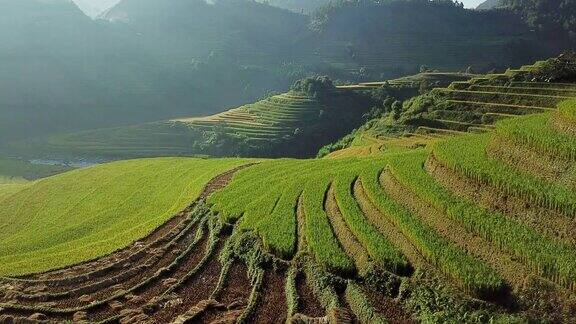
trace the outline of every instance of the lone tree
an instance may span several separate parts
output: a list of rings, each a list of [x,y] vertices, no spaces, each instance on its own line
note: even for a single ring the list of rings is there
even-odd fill
[[[320,97],[329,94],[335,90],[335,87],[331,79],[325,76],[317,76],[315,77],[310,77],[297,81],[291,88],[291,90],[305,93],[313,97]]]

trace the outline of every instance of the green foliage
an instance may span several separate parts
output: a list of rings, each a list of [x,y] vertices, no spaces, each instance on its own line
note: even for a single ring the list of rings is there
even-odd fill
[[[39,181],[0,201],[0,235],[0,275],[17,275],[57,268],[92,259],[112,252],[145,236],[191,203],[200,193],[207,182],[218,174],[249,161],[236,159],[210,160],[179,158],[166,158],[117,162],[69,172]]]
[[[572,123],[576,123],[576,100],[571,100],[563,102],[557,107],[559,112],[562,117],[567,119],[568,121]]]
[[[411,279],[404,279],[400,288],[399,297],[406,309],[415,314],[415,317],[424,323],[499,323],[503,324],[520,323],[525,323],[525,320],[518,316],[499,313],[495,308],[457,292],[454,288],[446,284],[445,280],[436,276],[425,268],[417,271]]]
[[[362,179],[368,195],[382,213],[390,218],[393,222],[431,264],[435,264],[446,273],[454,278],[470,291],[482,296],[489,296],[502,291],[503,287],[503,280],[493,269],[469,255],[463,250],[443,238],[431,228],[393,200],[385,193],[380,184],[380,172],[372,172]],[[415,154],[391,155],[388,161],[391,165],[392,169],[405,168],[409,165],[414,165],[414,161],[418,161],[416,154],[422,155],[423,151],[416,151]],[[398,162],[402,159],[407,161]]]
[[[489,184],[509,194],[518,196],[529,202],[562,212],[572,217],[576,217],[576,193],[564,186],[545,182],[530,174],[518,171],[499,160],[493,159],[486,155],[486,149],[491,136],[483,134],[458,137],[438,143],[434,146],[433,155],[440,163],[476,181]]]
[[[334,186],[337,200],[343,216],[350,229],[368,251],[370,256],[378,265],[395,272],[400,272],[407,267],[407,262],[397,249],[390,244],[363,216],[351,193],[352,184],[355,178],[367,170],[382,168],[381,161],[366,159],[349,159],[335,160],[324,159],[320,160],[286,160],[268,161],[239,172],[229,186],[210,197],[209,201],[218,212],[229,222],[240,218],[239,228],[256,231],[268,249],[285,258],[291,257],[296,251],[296,205],[300,196],[306,220],[305,232],[297,234],[306,236],[310,250],[320,263],[328,269],[349,275],[355,271],[353,263],[340,246],[339,240],[335,235],[324,209],[325,196],[330,184]],[[257,193],[257,199],[249,199]]]
[[[378,314],[371,305],[370,302],[364,294],[360,286],[352,282],[348,282],[345,294],[346,299],[352,310],[358,319],[362,323],[366,323],[383,324],[388,323],[385,317]]]
[[[332,185],[336,188],[335,193],[336,199],[347,224],[350,229],[355,236],[366,249],[371,258],[378,264],[383,265],[385,269],[390,270],[395,273],[401,273],[408,268],[408,264],[398,251],[395,255],[390,252],[397,250],[365,217],[354,197],[352,187],[358,175],[353,173],[338,175]],[[365,165],[363,169],[369,169]]]
[[[501,6],[507,7],[517,12],[522,15],[529,25],[541,31],[555,33],[569,33],[572,37],[576,31],[576,3],[572,0],[501,0]]]
[[[423,169],[426,158],[426,153],[422,151],[395,156],[392,162],[391,172],[397,180],[431,205],[442,211],[453,220],[463,224],[468,230],[481,236],[509,253],[515,255],[541,275],[545,276],[569,287],[573,284],[576,273],[576,252],[573,248],[550,238],[538,234],[535,230],[525,226],[501,214],[484,209],[465,199],[457,197],[448,191]],[[456,147],[460,152],[468,150],[466,146],[473,146],[479,143],[469,142],[465,145]],[[460,138],[456,138],[450,141],[473,139],[472,135]],[[509,181],[514,181],[514,177],[508,177]],[[486,168],[478,165],[485,170]]]
[[[292,86],[291,90],[293,91],[305,93],[312,97],[320,97],[324,96],[329,95],[336,89],[329,77],[323,76],[319,76],[317,77],[311,77],[303,79],[298,81]]]

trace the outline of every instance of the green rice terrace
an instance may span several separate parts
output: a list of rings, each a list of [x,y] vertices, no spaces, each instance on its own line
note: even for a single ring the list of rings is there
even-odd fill
[[[573,58],[565,56],[558,58],[539,62],[516,69],[509,69],[505,73],[469,76],[468,80],[452,82],[445,87],[437,87],[425,94],[404,101],[402,112],[394,119],[390,116],[370,121],[355,131],[333,147],[346,149],[342,150],[330,150],[329,155],[333,157],[342,157],[375,154],[385,151],[395,151],[426,146],[442,138],[469,133],[483,133],[493,130],[498,121],[524,115],[542,113],[555,110],[559,103],[576,97],[576,87],[573,83],[559,82],[550,82],[550,77],[568,78],[569,74],[576,72]],[[349,91],[366,91],[382,85],[382,81],[345,87]],[[446,73],[424,73],[424,80],[431,81],[431,75],[446,75]],[[437,85],[442,83],[436,82],[430,84]],[[423,80],[421,75],[417,80]]]
[[[373,120],[350,135],[350,145],[321,159],[236,159],[161,158],[120,161],[58,174],[3,191],[0,185],[0,301],[0,322],[183,323],[492,323],[571,322],[576,316],[576,97],[574,74],[564,72],[568,63],[562,57],[517,70],[459,81],[404,102],[402,111]],[[269,122],[256,116],[263,102],[207,118],[179,120],[200,127],[232,120],[241,128]],[[294,92],[265,101],[270,111],[280,98],[296,98]],[[291,117],[279,114],[285,124]]]
[[[132,157],[177,156],[207,155],[216,156],[314,156],[320,147],[337,139],[362,124],[362,116],[370,106],[371,99],[365,95],[336,89],[329,80],[320,79],[304,81],[295,85],[292,91],[277,95],[211,116],[191,118],[178,118],[166,121],[110,129],[106,129],[59,135],[26,143],[18,143],[17,149],[26,153],[35,153],[44,152],[49,155],[64,156],[82,156],[94,158],[114,159]],[[305,82],[316,83],[311,86]]]

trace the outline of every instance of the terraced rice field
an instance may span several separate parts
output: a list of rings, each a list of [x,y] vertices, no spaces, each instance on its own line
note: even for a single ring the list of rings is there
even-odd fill
[[[500,141],[527,152],[546,155],[566,164],[574,163],[566,148],[541,144],[562,135],[572,143],[576,139],[551,121],[576,112],[576,101],[564,103],[562,110],[498,122],[495,132],[438,139],[426,149],[417,149],[359,157],[346,157],[309,160],[221,160],[217,171],[204,159],[208,171],[171,211],[176,217],[162,219],[163,226],[126,248],[99,259],[62,269],[1,280],[0,289],[0,319],[21,318],[100,322],[214,322],[265,323],[288,320],[301,321],[375,322],[440,320],[438,316],[466,323],[488,318],[505,322],[532,320],[566,321],[574,316],[573,284],[576,278],[575,194],[569,186],[514,163],[514,155],[503,156],[493,144]],[[535,123],[546,140],[511,135],[511,128],[530,130]],[[160,160],[154,165],[157,171],[174,169],[160,164],[180,165],[189,159],[180,162]],[[188,167],[175,169],[202,169],[201,162],[193,159]],[[524,166],[541,161],[524,153]],[[169,214],[149,211],[156,216]],[[548,122],[534,123],[544,117]]]
[[[576,221],[576,100],[558,93],[570,92],[576,85],[544,83],[479,84],[477,79],[462,89],[462,84],[435,93],[443,100],[434,115],[448,127],[421,126],[417,132],[402,138],[380,138],[364,132],[351,148],[323,159],[225,160],[169,159],[128,161],[70,173],[43,180],[17,192],[0,197],[0,218],[9,211],[21,211],[22,218],[11,217],[7,227],[0,227],[0,238],[11,231],[32,244],[22,245],[5,238],[0,247],[15,266],[0,268],[1,274],[13,276],[0,279],[0,321],[17,320],[85,321],[99,323],[266,323],[277,322],[332,323],[441,322],[474,323],[571,322],[576,316]],[[78,252],[64,249],[82,229],[87,235],[77,240],[114,237],[114,248],[97,247]],[[503,118],[477,123],[449,119],[468,109],[480,115],[497,114]],[[45,251],[65,251],[79,259],[33,258],[35,247],[45,244]],[[239,124],[262,123],[255,110],[248,115],[241,111],[232,112]],[[108,168],[115,168],[114,183],[124,183],[132,194],[117,200],[115,192],[126,188],[110,185]],[[27,234],[11,230],[25,224],[37,229]],[[93,189],[104,193],[91,203],[78,197],[91,197]],[[220,123],[224,115],[210,120],[189,120],[185,122]],[[61,192],[46,200],[43,192]],[[101,223],[114,225],[116,236]],[[96,215],[88,219],[73,217],[79,214]],[[486,131],[476,135],[474,126]],[[52,226],[65,221],[68,227]]]
[[[202,118],[193,118],[177,119],[173,121],[183,123],[190,126],[209,129],[220,126],[225,133],[232,135],[236,134],[250,139],[261,140],[278,140],[285,136],[294,135],[294,132],[298,127],[302,127],[302,121],[306,120],[312,122],[320,118],[321,111],[326,111],[330,108],[319,101],[312,98],[304,94],[300,94],[295,92],[291,92],[274,96],[257,103],[230,110],[223,113]]]
[[[293,91],[275,96],[214,115],[205,117],[184,118],[116,128],[95,130],[59,135],[27,142],[14,144],[14,150],[22,151],[24,155],[42,153],[66,157],[84,156],[89,158],[114,159],[166,156],[278,156],[282,154],[289,156],[313,156],[321,146],[337,139],[362,123],[362,116],[369,107],[365,99],[360,95],[335,89],[331,94],[317,98],[307,94]]]
[[[489,130],[498,121],[512,117],[555,110],[559,103],[576,97],[576,85],[571,87],[566,84],[542,83],[535,86],[528,86],[524,83],[511,83],[505,86],[499,85],[491,85],[489,81],[477,81],[473,80],[469,82],[459,82],[448,88],[434,90],[435,95],[445,103],[429,115],[431,127],[464,132],[478,132]]]

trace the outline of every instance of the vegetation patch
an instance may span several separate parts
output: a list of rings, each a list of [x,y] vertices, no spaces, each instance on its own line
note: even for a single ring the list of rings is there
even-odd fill
[[[4,275],[19,275],[61,267],[95,258],[112,252],[146,235],[186,207],[192,199],[198,196],[208,181],[221,173],[248,161],[235,159],[211,160],[176,158],[166,158],[118,162],[70,172],[39,181],[2,200],[0,236],[0,273]]]

